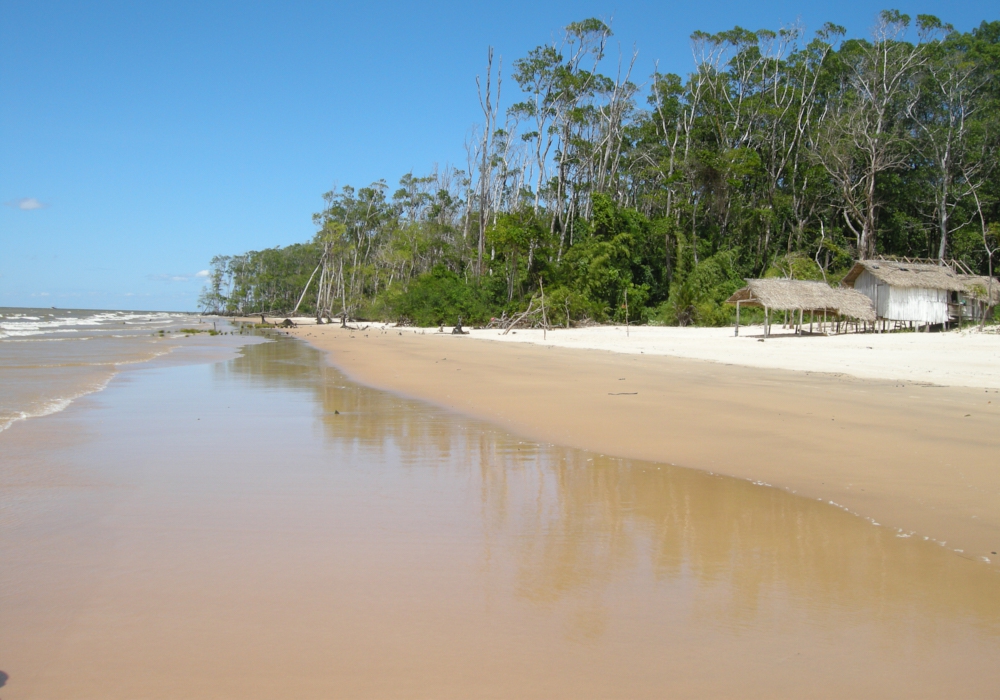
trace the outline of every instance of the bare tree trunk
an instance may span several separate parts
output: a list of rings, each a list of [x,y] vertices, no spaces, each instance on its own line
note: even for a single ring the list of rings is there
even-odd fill
[[[294,308],[291,313],[292,317],[296,314],[301,304],[305,297],[309,287],[317,271],[319,271],[323,263],[321,261],[314,270],[307,282]]]
[[[479,178],[479,233],[477,249],[477,278],[482,276],[485,250],[485,238],[490,209],[491,169],[489,162],[496,128],[496,117],[498,112],[502,77],[502,62],[497,74],[497,93],[495,102],[492,93],[492,82],[493,46],[488,48],[487,72],[484,91],[478,76],[476,80],[480,103],[484,116],[484,121],[480,156],[481,160]]]

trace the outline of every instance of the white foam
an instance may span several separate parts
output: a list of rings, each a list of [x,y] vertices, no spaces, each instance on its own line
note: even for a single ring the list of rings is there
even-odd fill
[[[163,346],[143,352],[142,356],[104,361],[82,361],[78,363],[48,362],[43,366],[50,369],[61,367],[79,367],[108,368],[106,376],[92,380],[84,385],[68,386],[62,389],[55,388],[54,392],[65,395],[45,399],[40,397],[21,405],[8,407],[0,419],[0,433],[19,421],[47,416],[63,411],[78,398],[103,390],[123,366],[146,363],[170,352],[175,348]],[[23,322],[19,324],[12,322],[12,317],[0,317],[0,339],[7,343],[30,343],[64,341],[79,342],[109,336],[105,335],[86,334],[84,329],[68,328],[65,321],[90,323],[92,329],[103,320],[116,319],[120,321],[121,317],[149,319],[153,316],[159,317],[159,322],[174,322],[184,317],[178,314],[135,314],[130,313],[101,313],[82,319],[59,319],[49,322],[39,322],[33,318],[24,317]],[[71,337],[45,337],[54,333],[74,335]],[[134,325],[130,330],[134,333],[136,329]]]
[[[64,314],[58,315],[53,314],[46,317],[15,314],[8,316],[0,315],[0,338],[28,336],[51,333],[79,332],[87,330],[99,330],[104,327],[125,325],[133,328],[145,326],[151,328],[190,320],[190,315],[164,312],[145,313],[129,312],[99,312],[77,316]]]
[[[62,397],[50,400],[38,408],[28,412],[23,411],[8,420],[0,425],[0,432],[4,431],[17,422],[31,418],[38,418],[54,414],[63,411],[75,400],[83,396],[103,390],[114,375],[112,373],[101,382],[91,386],[68,397]]]
[[[13,329],[9,328],[2,328],[2,324],[0,324],[0,338],[43,335],[52,331],[45,329],[26,327],[17,328]],[[64,333],[78,333],[79,331],[75,329],[60,329],[59,332]]]

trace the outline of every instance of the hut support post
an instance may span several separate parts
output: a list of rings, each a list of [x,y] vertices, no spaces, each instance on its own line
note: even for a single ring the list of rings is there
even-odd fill
[[[769,309],[766,305],[764,308],[765,314],[764,337],[769,337],[769,328],[770,324],[769,315]]]
[[[798,327],[797,327],[796,332],[797,336],[802,334],[803,318],[803,309],[800,308],[799,311]]]
[[[738,337],[739,333],[740,319],[740,307],[741,301],[736,301],[736,315],[735,328],[734,335]]]

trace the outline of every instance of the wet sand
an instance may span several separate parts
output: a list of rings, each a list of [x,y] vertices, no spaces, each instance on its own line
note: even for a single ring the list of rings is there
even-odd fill
[[[1000,580],[993,569],[820,503],[740,479],[528,441],[498,427],[350,382],[306,344],[286,340],[247,347],[242,357],[222,363],[155,367],[121,374],[105,391],[83,398],[62,413],[17,424],[0,436],[0,562],[0,670],[10,675],[0,694],[6,700],[33,698],[663,698],[891,698],[992,697],[1000,680]]]
[[[1000,429],[1000,395],[997,391],[758,368],[670,357],[571,349],[532,344],[487,342],[470,337],[373,329],[356,333],[329,326],[303,326],[291,332],[329,353],[332,362],[359,381],[485,419],[538,441],[578,447],[610,455],[668,463],[767,484],[842,508],[901,536],[930,540],[959,555],[997,568],[1000,560],[1000,471],[997,467]]]

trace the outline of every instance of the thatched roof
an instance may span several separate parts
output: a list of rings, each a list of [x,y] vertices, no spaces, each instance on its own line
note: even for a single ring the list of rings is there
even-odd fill
[[[962,279],[965,275],[960,274],[948,266],[928,263],[915,263],[876,259],[857,261],[842,281],[843,286],[852,287],[859,276],[866,270],[876,279],[893,287],[906,288],[919,288],[963,292],[967,291],[966,284]]]
[[[956,270],[951,266],[928,262],[914,262],[878,259],[857,261],[842,281],[842,285],[852,287],[859,276],[866,270],[878,280],[893,287],[931,289],[958,292],[979,299],[986,299],[990,285],[990,277],[964,274]],[[992,285],[993,291],[990,305],[1000,304],[1000,282],[994,279]]]
[[[965,287],[965,293],[971,297],[980,300],[985,300],[989,297],[989,306],[993,306],[1000,305],[1000,281],[993,279],[991,284],[991,280],[988,276],[960,275]]]
[[[784,279],[747,279],[747,286],[737,291],[726,302],[734,305],[738,301],[748,306],[766,307],[777,310],[825,311],[865,321],[875,321],[875,311],[872,301],[866,296],[852,289],[832,288],[826,283]]]

